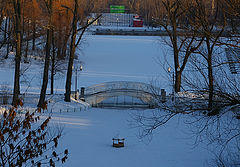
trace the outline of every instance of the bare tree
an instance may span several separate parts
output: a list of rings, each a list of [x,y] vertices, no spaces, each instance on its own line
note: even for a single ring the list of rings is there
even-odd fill
[[[76,46],[76,42],[77,30],[78,15],[78,9],[79,7],[78,0],[73,1],[75,2],[73,14],[72,29],[71,43],[70,48],[70,52],[68,65],[67,76],[65,87],[65,101],[70,102],[71,86],[72,71],[74,58]]]
[[[56,150],[59,144],[59,140],[62,135],[62,130],[60,129],[53,131],[49,125],[49,121],[51,120],[51,115],[45,119],[41,119],[41,114],[40,109],[33,112],[26,111],[26,114],[17,114],[16,109],[12,108],[5,111],[0,117],[0,155],[0,166],[4,167],[9,166],[17,166],[30,165],[39,167],[43,165],[54,166],[57,161],[65,162],[68,157],[68,152],[67,148],[64,152],[57,153]],[[22,101],[18,100],[16,105],[22,105]]]
[[[12,104],[15,105],[16,105],[17,100],[20,93],[20,72],[21,54],[22,54],[21,51],[22,33],[22,1],[20,0],[13,0],[11,1],[14,7],[14,14],[15,16],[14,21],[15,33],[16,47],[15,62],[15,66],[14,83],[13,97]]]
[[[50,53],[52,42],[52,26],[52,22],[53,4],[53,0],[47,0],[49,1],[45,1],[45,2],[49,16],[47,28],[47,34],[46,49],[45,61],[43,77],[42,84],[41,92],[40,97],[38,104],[38,107],[40,107],[44,104],[46,93],[48,82],[49,65],[50,63]]]
[[[224,60],[224,47],[240,47],[236,37],[229,36],[227,28],[229,24],[228,16],[226,6],[222,1],[215,1],[214,9],[204,1],[198,0],[194,0],[192,4],[192,8],[188,8],[187,20],[191,24],[197,26],[196,35],[197,42],[202,41],[200,46],[192,52],[191,57],[189,57],[187,69],[184,74],[189,77],[184,77],[184,87],[187,92],[179,92],[176,97],[175,101],[168,100],[163,104],[158,91],[153,89],[153,94],[158,105],[158,110],[153,111],[152,114],[147,113],[141,114],[137,114],[133,116],[134,126],[141,128],[141,137],[150,135],[158,128],[168,123],[168,121],[180,115],[181,119],[190,126],[190,130],[196,137],[196,144],[203,142],[210,146],[216,154],[216,158],[215,165],[233,167],[240,166],[239,161],[240,130],[239,125],[240,114],[239,110],[240,102],[240,95],[239,78],[229,74],[227,65],[230,63]],[[188,47],[183,47],[179,52],[186,52]],[[231,33],[235,34],[232,30]]]
[[[201,45],[203,40],[199,35],[198,30],[200,27],[193,23],[189,22],[188,17],[190,13],[189,12],[193,5],[191,1],[172,0],[168,0],[160,1],[156,0],[155,2],[154,0],[155,6],[153,9],[153,13],[155,24],[156,24],[164,28],[171,42],[165,42],[172,47],[173,51],[174,62],[175,84],[175,92],[180,92],[182,79],[182,74],[185,68],[189,58]]]
[[[72,32],[70,46],[70,52],[68,64],[67,76],[66,80],[65,89],[65,99],[63,99],[67,102],[70,102],[71,89],[72,71],[74,59],[76,48],[79,44],[81,40],[83,35],[87,28],[97,20],[101,15],[98,16],[93,20],[89,23],[85,21],[86,18],[89,13],[90,10],[91,12],[91,7],[90,9],[86,8],[86,12],[85,14],[83,10],[80,14],[79,11],[79,4],[78,0],[75,0],[74,10],[72,10],[73,12],[72,28]],[[77,25],[78,21],[81,27],[82,28],[77,29]],[[77,33],[80,32],[78,39],[76,39],[77,37]],[[87,5],[87,2],[85,2],[85,5]],[[81,14],[83,15],[80,15]]]
[[[224,11],[219,9],[222,9],[222,5],[217,5],[215,10],[214,12],[206,6],[203,2],[199,0],[195,0],[195,11],[191,13],[194,21],[195,22],[200,25],[201,28],[199,32],[200,34],[204,39],[204,43],[203,47],[201,47],[197,53],[201,55],[207,62],[208,80],[208,92],[209,96],[208,101],[208,110],[211,111],[213,106],[214,83],[213,68],[213,58],[214,50],[216,47],[218,42],[222,36],[226,27],[226,16]]]

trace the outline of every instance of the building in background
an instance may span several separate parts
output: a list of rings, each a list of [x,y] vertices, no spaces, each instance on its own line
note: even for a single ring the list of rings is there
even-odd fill
[[[137,15],[136,15],[133,20],[133,27],[143,27],[143,20]]]
[[[143,22],[137,14],[128,13],[128,10],[125,9],[125,6],[119,5],[110,5],[110,7],[107,11],[109,12],[103,13],[102,12],[102,17],[97,20],[94,24],[94,25],[105,26],[124,27],[141,27],[143,26]],[[89,17],[89,21],[96,17],[96,13],[92,13],[90,19]]]

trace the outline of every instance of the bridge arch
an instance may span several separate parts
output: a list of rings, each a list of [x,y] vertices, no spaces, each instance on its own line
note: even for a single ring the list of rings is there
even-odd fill
[[[120,105],[123,106],[129,106],[134,107],[138,106],[140,107],[142,106],[147,107],[147,106],[151,107],[155,106],[153,100],[155,95],[153,93],[157,88],[149,84],[139,82],[123,81],[115,81],[113,82],[108,82],[95,85],[85,88],[85,101],[91,105],[94,106],[116,106],[116,107]],[[119,103],[117,99],[115,102],[111,102],[111,103],[107,102],[108,99],[114,98],[118,99],[118,97],[130,97],[133,99]],[[130,98],[125,98],[128,99]],[[138,99],[137,101],[135,100]]]

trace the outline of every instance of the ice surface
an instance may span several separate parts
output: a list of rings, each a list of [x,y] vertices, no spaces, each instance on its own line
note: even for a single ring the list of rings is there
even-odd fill
[[[91,109],[87,111],[66,113],[56,114],[53,116],[54,122],[60,122],[60,125],[64,126],[65,134],[61,142],[61,147],[69,149],[70,155],[69,160],[62,166],[67,166],[76,167],[80,166],[89,167],[134,167],[132,166],[141,167],[188,167],[204,167],[207,163],[209,153],[201,145],[193,149],[193,141],[195,140],[186,133],[189,129],[177,119],[171,121],[168,125],[158,129],[150,142],[146,137],[144,140],[140,140],[137,135],[139,130],[137,129],[130,128],[129,124],[131,120],[129,114],[136,112],[142,112],[140,111],[97,109]],[[119,136],[125,138],[125,147],[121,148],[116,148],[112,147],[112,137]]]
[[[61,125],[64,129],[64,135],[61,141],[60,147],[64,149],[68,148],[70,153],[69,160],[62,166],[71,167],[77,167],[81,166],[86,167],[203,167],[206,163],[209,154],[201,145],[193,149],[191,144],[195,141],[186,133],[187,129],[178,119],[172,120],[168,125],[158,129],[150,142],[147,139],[141,140],[137,137],[138,129],[134,129],[129,126],[130,114],[142,111],[106,109],[88,109],[85,104],[81,104],[77,102],[65,103],[61,100],[49,104],[49,111],[53,111],[52,122],[54,124]],[[168,47],[159,43],[160,37],[122,36],[97,36],[87,35],[81,46],[81,50],[77,50],[79,61],[83,62],[83,71],[78,76],[78,88],[90,86],[111,81],[132,81],[149,83],[157,78],[159,81],[159,86],[170,91],[169,85],[168,75],[165,68],[160,65],[158,60],[164,61],[165,56],[171,63]],[[40,93],[42,72],[42,63],[36,60],[28,64],[22,64],[22,69],[27,69],[22,77],[21,88],[21,92],[33,93],[35,94]],[[14,71],[13,56],[0,66],[0,84],[7,84],[12,88]],[[65,77],[59,75],[55,82],[55,93],[64,93]],[[120,136],[125,138],[125,147],[118,149],[112,147],[112,138],[116,136]],[[75,72],[73,75],[73,88],[75,88],[74,82],[75,76]],[[143,112],[151,112],[147,110]]]

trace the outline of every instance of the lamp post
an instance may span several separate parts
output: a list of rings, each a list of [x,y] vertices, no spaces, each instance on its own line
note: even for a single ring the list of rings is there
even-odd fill
[[[78,73],[77,75],[78,68],[76,65],[75,72],[76,76],[75,77],[75,98],[77,101],[77,79]],[[83,66],[81,65],[80,64],[79,70],[82,71],[83,70]]]

